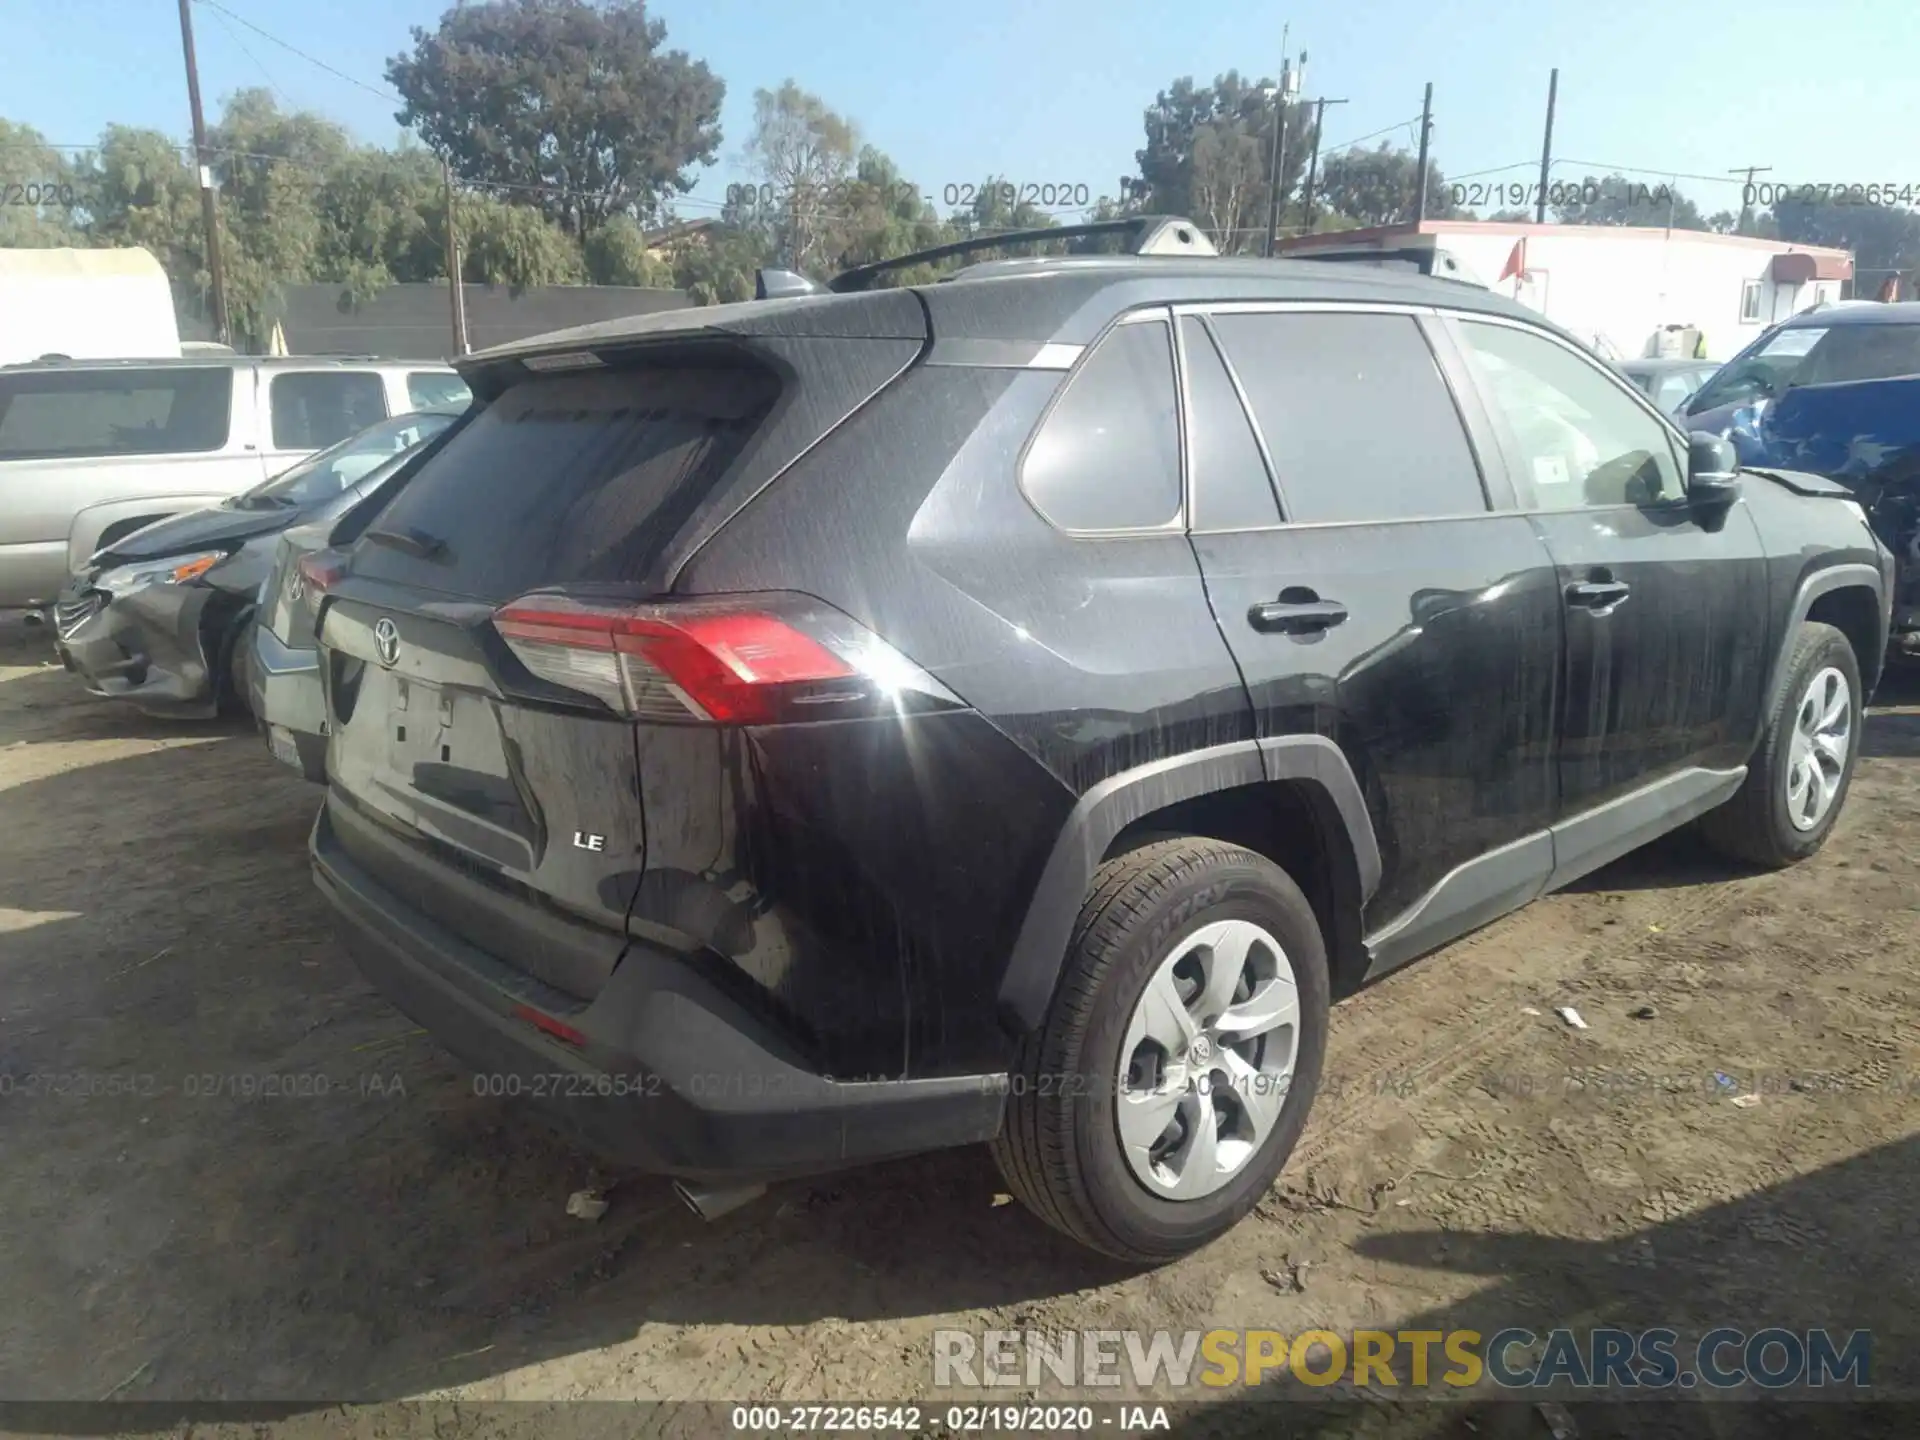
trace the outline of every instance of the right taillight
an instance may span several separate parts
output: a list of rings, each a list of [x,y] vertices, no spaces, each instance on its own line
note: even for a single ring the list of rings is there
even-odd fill
[[[788,594],[725,596],[626,605],[541,592],[523,597],[498,610],[492,624],[521,664],[541,681],[595,698],[620,714],[649,721],[755,725],[958,708],[963,704],[946,686],[848,616],[810,597]]]

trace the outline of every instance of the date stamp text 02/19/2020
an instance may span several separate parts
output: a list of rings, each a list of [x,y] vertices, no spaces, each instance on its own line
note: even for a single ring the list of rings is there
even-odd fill
[[[913,182],[893,181],[879,187],[854,181],[837,183],[828,187],[824,199],[828,206],[859,204],[877,199],[889,206],[905,201],[968,208],[982,201],[995,200],[1008,206],[1027,205],[1040,208],[1085,209],[1095,203],[1091,186],[1086,182],[1031,182],[947,183],[937,191],[923,191]],[[788,198],[769,183],[728,185],[725,193],[726,205],[752,210],[776,210],[788,203]]]
[[[0,206],[74,208],[78,203],[75,188],[71,183],[64,182],[28,180],[24,182],[0,179]]]

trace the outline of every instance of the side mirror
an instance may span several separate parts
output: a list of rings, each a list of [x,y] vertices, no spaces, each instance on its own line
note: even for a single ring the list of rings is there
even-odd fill
[[[1731,503],[1738,497],[1740,485],[1738,458],[1734,445],[1722,437],[1702,431],[1693,433],[1690,440],[1687,481],[1687,498],[1697,506],[1723,506]]]

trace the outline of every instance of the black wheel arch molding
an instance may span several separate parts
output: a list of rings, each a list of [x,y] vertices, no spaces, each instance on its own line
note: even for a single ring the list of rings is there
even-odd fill
[[[1877,631],[1859,656],[1864,693],[1863,702],[1871,697],[1884,670],[1886,650],[1890,640],[1893,593],[1889,578],[1879,566],[1862,561],[1847,561],[1825,564],[1804,575],[1798,582],[1770,663],[1763,714],[1769,714],[1787,680],[1790,657],[1799,627],[1809,619],[1816,604],[1825,596],[1848,589],[1864,589],[1874,596]]]
[[[1158,760],[1116,774],[1088,789],[1074,806],[1048,856],[1012,948],[997,996],[1003,1023],[1020,1035],[1038,1029],[1044,1022],[1066,956],[1076,920],[1094,876],[1116,840],[1131,826],[1182,802],[1272,782],[1293,782],[1319,790],[1346,831],[1363,905],[1376,891],[1383,871],[1379,845],[1360,784],[1339,744],[1322,734],[1298,734],[1232,742]]]

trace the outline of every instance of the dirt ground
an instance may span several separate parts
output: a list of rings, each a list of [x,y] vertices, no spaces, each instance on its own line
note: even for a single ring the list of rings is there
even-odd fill
[[[13,1400],[613,1399],[839,1400],[928,1396],[935,1328],[1475,1328],[1593,1324],[1873,1329],[1877,1389],[1920,1381],[1906,1344],[1920,1280],[1920,683],[1883,689],[1845,816],[1822,855],[1785,875],[1743,875],[1675,836],[1372,987],[1336,1010],[1326,1085],[1299,1152],[1257,1215],[1201,1255],[1145,1276],[1085,1256],[1009,1204],[984,1153],[960,1152],[784,1188],[710,1226],[684,1211],[660,1180],[608,1175],[500,1099],[477,1098],[456,1065],[372,992],[332,941],[303,847],[318,798],[241,726],[165,724],[89,697],[49,660],[47,634],[0,620],[0,1079],[0,1397]],[[1532,1409],[1468,1422],[1466,1407],[1383,1406],[1347,1419],[1369,1433],[1548,1434]],[[569,1192],[617,1181],[598,1223],[567,1217]],[[1755,1434],[1751,1407],[1719,1407],[1718,1434]],[[1600,1416],[1582,1434],[1648,1432]],[[299,1093],[248,1097],[266,1075]],[[1567,1004],[1590,1023],[1576,1032],[1554,1014]]]

